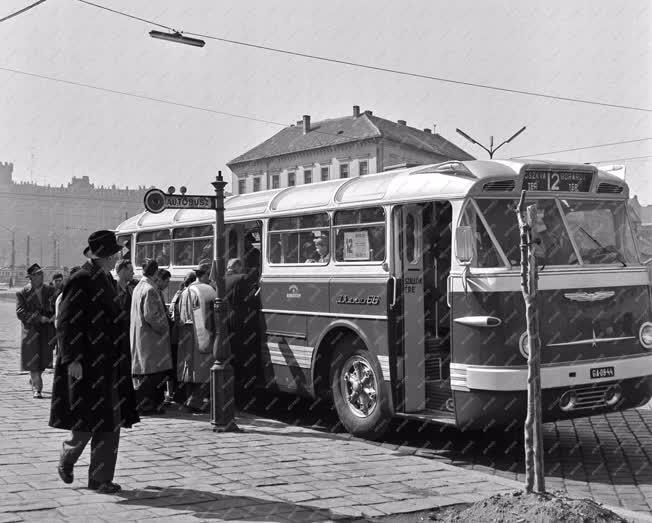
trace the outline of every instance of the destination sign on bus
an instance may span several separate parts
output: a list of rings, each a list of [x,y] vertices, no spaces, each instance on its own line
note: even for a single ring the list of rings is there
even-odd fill
[[[532,191],[574,192],[589,192],[592,179],[592,173],[584,172],[554,171],[526,171],[524,176],[523,185],[523,190]]]

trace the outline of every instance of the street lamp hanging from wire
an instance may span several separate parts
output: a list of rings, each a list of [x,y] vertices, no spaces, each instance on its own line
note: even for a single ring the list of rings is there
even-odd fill
[[[205,46],[205,41],[200,39],[193,38],[184,36],[180,31],[174,31],[170,33],[154,30],[149,33],[152,38],[165,40],[192,46],[201,47]]]

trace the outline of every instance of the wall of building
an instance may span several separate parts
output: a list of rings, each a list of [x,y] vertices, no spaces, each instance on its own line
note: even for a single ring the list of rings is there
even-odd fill
[[[437,163],[447,161],[448,158],[440,155],[416,149],[393,141],[385,140],[383,148],[382,161],[385,168],[389,166],[405,163],[416,164],[426,164]]]
[[[90,232],[101,229],[113,229],[126,218],[142,211],[145,188],[125,189],[95,187],[87,176],[72,179],[66,186],[57,187],[45,186],[25,182],[17,183],[12,180],[13,165],[0,162],[0,267],[10,266],[12,233],[6,229],[15,229],[15,262],[18,267],[27,263],[27,240],[29,236],[29,263],[37,262],[44,266],[58,265],[70,267],[84,262],[82,253]]]
[[[263,159],[231,167],[233,174],[233,188],[234,194],[239,194],[239,185],[238,180],[245,179],[245,193],[254,192],[254,178],[260,177],[260,190],[272,189],[272,176],[279,175],[280,187],[288,187],[288,173],[295,173],[296,185],[302,185],[305,180],[305,170],[312,169],[313,184],[321,181],[321,167],[329,167],[330,179],[340,179],[340,166],[346,163],[349,167],[349,177],[360,176],[360,161],[367,161],[368,173],[377,173],[377,143],[367,140],[338,146]]]

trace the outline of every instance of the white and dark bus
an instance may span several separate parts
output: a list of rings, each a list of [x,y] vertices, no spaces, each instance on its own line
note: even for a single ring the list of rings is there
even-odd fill
[[[590,165],[529,161],[467,161],[415,167],[353,178],[234,196],[225,200],[226,257],[245,257],[245,236],[252,234],[262,255],[259,281],[261,340],[258,356],[260,386],[302,396],[331,398],[346,430],[371,439],[380,436],[392,417],[418,418],[469,429],[512,426],[524,421],[526,406],[527,356],[525,309],[520,287],[519,233],[515,209],[522,188],[527,190],[528,200],[537,203],[538,302],[542,348],[541,372],[544,422],[637,407],[651,399],[652,341],[650,274],[637,251],[626,206],[629,192],[625,182]],[[214,211],[167,210],[159,214],[142,213],[120,224],[116,231],[121,242],[130,240],[133,263],[137,268],[145,257],[155,257],[178,281],[202,259],[213,257]]]

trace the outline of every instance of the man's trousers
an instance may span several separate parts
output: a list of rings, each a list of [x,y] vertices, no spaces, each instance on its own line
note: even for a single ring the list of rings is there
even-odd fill
[[[120,435],[120,428],[113,432],[90,432],[72,431],[70,439],[64,441],[59,463],[65,467],[75,465],[89,441],[91,442],[91,451],[89,471],[88,476],[89,484],[99,485],[113,480],[117,458]]]

